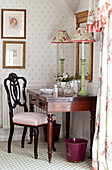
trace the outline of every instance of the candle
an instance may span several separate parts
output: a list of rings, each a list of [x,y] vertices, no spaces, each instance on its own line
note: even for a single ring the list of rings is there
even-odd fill
[[[63,57],[63,43],[61,43],[61,60]]]
[[[82,41],[82,59],[84,59],[84,41]]]

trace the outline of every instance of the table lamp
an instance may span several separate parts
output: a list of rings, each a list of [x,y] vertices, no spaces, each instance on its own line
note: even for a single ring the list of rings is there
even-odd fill
[[[86,59],[84,57],[84,43],[96,42],[92,34],[93,33],[86,32],[86,27],[79,27],[76,32],[71,41],[74,42],[78,42],[80,43],[81,41],[82,45],[82,59],[80,60],[81,62],[81,91],[77,94],[80,96],[87,96],[88,94],[85,90],[85,65]]]
[[[70,38],[68,34],[65,30],[59,30],[53,40],[52,43],[60,43],[61,45],[61,56],[59,60],[61,61],[61,71],[63,74],[64,70],[64,61],[65,59],[63,57],[63,43],[72,43]]]

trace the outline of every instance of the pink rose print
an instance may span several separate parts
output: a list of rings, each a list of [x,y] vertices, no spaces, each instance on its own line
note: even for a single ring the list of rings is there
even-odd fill
[[[54,37],[53,41],[56,40],[56,37]]]
[[[111,62],[111,58],[110,55],[108,55],[107,62],[107,64],[110,60]]]
[[[107,159],[111,161],[112,161],[111,154],[110,156],[111,151],[110,153],[111,147],[110,149],[111,144],[110,146],[111,142],[109,145],[107,142],[107,138],[106,138],[103,144],[104,147],[101,153],[100,152],[101,156],[106,155],[107,155]]]
[[[89,14],[87,15],[92,16],[92,12],[89,11]]]
[[[81,30],[77,30],[77,33],[81,34]]]
[[[100,67],[100,70],[99,81],[102,82],[102,67]]]
[[[64,37],[61,38],[65,41],[66,41],[66,38]]]
[[[94,11],[92,10],[93,11],[89,11],[89,16],[90,16],[94,15]]]
[[[97,170],[99,166],[98,163],[98,161],[97,160],[92,159],[92,170]]]
[[[106,112],[108,109],[108,98],[106,98]]]
[[[101,11],[100,7],[99,9],[98,7],[98,13],[97,11],[98,15],[100,15]]]
[[[109,14],[112,14],[112,9],[111,9]]]

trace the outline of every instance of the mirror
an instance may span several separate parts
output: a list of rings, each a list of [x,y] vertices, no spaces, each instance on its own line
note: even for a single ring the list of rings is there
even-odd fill
[[[93,44],[92,42],[88,44],[85,44],[85,57],[86,61],[85,66],[85,79],[88,80],[89,84],[92,80],[92,66],[93,50]],[[76,43],[76,74],[75,74],[80,80],[81,76],[80,76],[81,74],[81,61],[80,63],[81,56],[82,44]],[[88,11],[83,11],[85,12],[82,12],[74,14],[76,17],[76,31],[79,26],[81,27],[85,27],[86,25],[88,15]]]

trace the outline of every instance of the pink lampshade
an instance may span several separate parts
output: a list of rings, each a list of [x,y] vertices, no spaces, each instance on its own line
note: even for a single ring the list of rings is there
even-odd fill
[[[86,31],[86,27],[79,27],[76,32],[72,39],[70,40],[73,42],[83,42],[87,43],[92,42],[96,42],[92,34],[93,33],[87,32]]]
[[[67,32],[62,30],[59,30],[53,40],[52,43],[72,43],[70,38]]]

